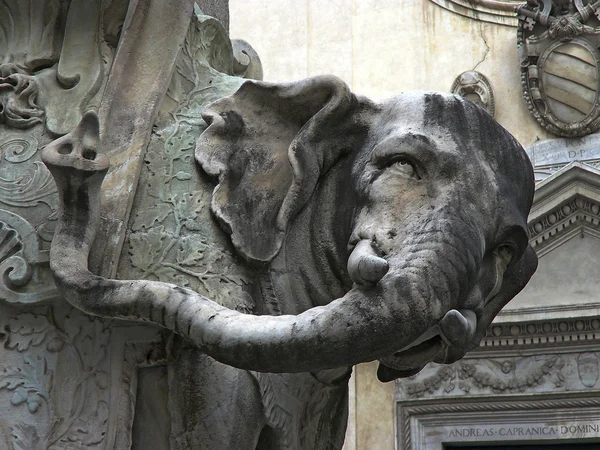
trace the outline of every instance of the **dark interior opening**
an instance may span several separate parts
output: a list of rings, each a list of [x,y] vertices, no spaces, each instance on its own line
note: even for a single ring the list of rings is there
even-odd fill
[[[476,444],[472,445],[460,444],[459,445],[445,444],[443,449],[454,450],[600,450],[600,443],[570,443],[566,442],[564,443],[522,444],[505,445],[491,444]]]

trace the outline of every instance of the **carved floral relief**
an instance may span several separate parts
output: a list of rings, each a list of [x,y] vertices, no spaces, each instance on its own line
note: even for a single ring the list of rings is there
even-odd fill
[[[69,306],[59,295],[49,270],[48,252],[54,231],[58,201],[55,183],[40,157],[40,150],[58,135],[66,133],[79,121],[84,110],[94,106],[114,51],[100,36],[102,2],[82,0],[34,0],[30,1],[6,0],[0,3],[0,338],[4,348],[0,360],[0,408],[5,412],[0,419],[0,448],[19,450],[40,450],[113,448],[108,436],[116,424],[109,424],[111,379],[109,344],[112,328],[109,321],[90,317]]]
[[[127,255],[122,255],[118,277],[133,279],[154,279],[188,287],[229,307],[248,312],[253,310],[253,300],[246,292],[251,277],[236,259],[230,245],[212,219],[209,207],[211,184],[194,167],[194,152],[196,141],[207,125],[201,117],[203,108],[209,103],[237,89],[243,80],[226,74],[233,72],[234,60],[230,42],[225,30],[219,22],[207,16],[201,16],[192,24],[177,64],[177,70],[167,94],[167,98],[177,98],[178,102],[175,110],[158,118],[164,126],[154,132],[144,157],[144,162],[126,248]],[[233,303],[233,299],[245,298],[245,302]]]
[[[104,321],[91,318],[70,307],[44,307],[25,312],[19,309],[4,310],[1,324],[4,331],[3,338],[5,351],[0,366],[0,403],[6,411],[15,410],[11,417],[3,416],[0,428],[5,447],[21,450],[40,449],[60,449],[75,446],[79,448],[101,448],[108,428],[110,371],[107,355],[110,330]]]
[[[432,364],[417,376],[397,382],[397,392],[398,398],[410,399],[454,395],[469,395],[506,394],[575,391],[593,389],[597,389],[600,369],[598,352],[584,352],[555,355],[540,355],[523,357],[513,356],[502,358],[498,357],[464,360],[449,366]]]
[[[71,307],[60,297],[50,273],[48,255],[56,221],[58,198],[54,180],[40,158],[40,151],[55,138],[71,131],[86,110],[98,110],[129,6],[129,0],[106,2],[99,0],[7,0],[0,3],[0,273],[0,341],[5,345],[0,360],[0,410],[15,413],[0,417],[0,448],[19,450],[97,449],[130,448],[138,367],[165,363],[165,344],[157,330],[91,317]],[[157,120],[157,128],[146,153],[143,184],[151,200],[133,214],[124,258],[133,277],[163,280],[189,286],[226,304],[232,292],[242,295],[248,281],[225,241],[220,241],[209,224],[206,189],[198,189],[199,176],[193,167],[193,148],[197,137],[206,125],[199,114],[204,105],[234,91],[242,80],[230,75],[260,72],[260,62],[250,47],[236,46],[239,60],[234,57],[233,46],[221,24],[197,10],[177,61],[177,66]],[[237,307],[248,312],[253,306],[247,293],[248,304]]]

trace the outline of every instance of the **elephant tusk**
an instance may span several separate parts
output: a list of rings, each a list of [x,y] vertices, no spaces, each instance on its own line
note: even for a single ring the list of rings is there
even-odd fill
[[[350,256],[348,262],[348,272],[351,279],[357,284],[364,285],[375,284],[381,280],[385,276],[389,269],[389,264],[385,259],[377,255],[370,240],[361,240],[355,247]]]
[[[459,310],[451,309],[442,319],[439,325],[440,335],[446,344],[452,347],[456,347],[461,348],[465,347],[473,340],[477,326],[477,319],[475,313],[471,310]]]

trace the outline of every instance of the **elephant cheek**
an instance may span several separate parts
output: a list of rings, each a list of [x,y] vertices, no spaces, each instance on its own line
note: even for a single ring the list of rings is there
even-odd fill
[[[502,286],[504,272],[507,266],[493,256],[489,256],[482,264],[477,281],[469,293],[464,303],[464,307],[471,317],[476,317],[468,332],[455,333],[454,338],[446,341],[448,345],[443,353],[438,356],[434,361],[438,363],[450,364],[460,359],[476,345],[475,340],[476,328],[480,326],[481,316],[485,307],[499,292]]]
[[[476,294],[477,289],[469,285],[478,278],[476,269],[482,261],[479,242],[472,237],[468,244],[451,241],[451,232],[445,232],[441,227],[433,225],[408,242],[403,248],[401,254],[389,257],[391,272],[379,283],[399,293],[403,291],[397,283],[402,283],[405,289],[409,286],[410,294],[398,295],[398,300],[402,298],[413,303],[411,310],[419,312],[409,320],[415,328],[420,331],[420,337],[393,355],[379,359],[382,365],[381,375],[387,382],[394,373],[394,378],[411,375],[430,362],[444,359],[450,344],[446,339],[454,337],[450,332],[465,330],[465,334],[472,335],[476,323],[475,314],[465,309],[465,304],[481,294]],[[465,320],[468,326],[461,327],[455,326],[454,316],[460,316],[456,310],[460,310],[470,320]],[[461,335],[451,341],[461,342]],[[443,337],[445,331],[448,336]]]

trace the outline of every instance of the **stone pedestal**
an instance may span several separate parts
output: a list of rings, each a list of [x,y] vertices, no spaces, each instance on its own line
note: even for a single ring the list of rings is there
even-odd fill
[[[12,33],[0,50],[0,250],[0,338],[3,344],[0,363],[0,448],[18,450],[168,448],[170,428],[166,396],[166,337],[157,327],[93,318],[71,307],[60,295],[49,270],[49,250],[57,218],[58,196],[53,179],[41,160],[39,151],[53,139],[72,130],[87,110],[98,111],[103,125],[102,151],[110,155],[112,165],[103,191],[105,196],[102,223],[90,263],[96,272],[114,276],[121,258],[129,261],[137,240],[126,235],[142,166],[151,156],[142,157],[150,144],[160,138],[151,133],[156,122],[165,126],[179,104],[188,101],[191,90],[217,84],[194,102],[197,107],[228,93],[240,83],[234,76],[234,55],[225,28],[214,19],[204,15],[187,0],[135,2],[123,1],[83,1],[39,0],[27,3],[9,0],[0,16],[0,25],[11,24]],[[228,23],[228,1],[204,1],[202,6]],[[150,219],[135,205],[134,229]],[[148,253],[135,255],[141,259],[153,257]]]

